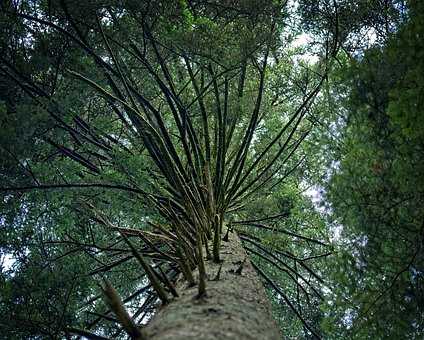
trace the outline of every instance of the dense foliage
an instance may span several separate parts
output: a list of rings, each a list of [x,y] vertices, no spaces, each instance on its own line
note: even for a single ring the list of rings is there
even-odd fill
[[[423,292],[423,192],[424,184],[422,174],[424,170],[422,160],[423,149],[422,112],[424,108],[422,104],[423,45],[421,37],[423,33],[423,6],[421,2],[411,2],[409,18],[396,33],[388,37],[386,45],[367,48],[361,57],[350,59],[344,58],[344,62],[334,79],[336,102],[340,106],[337,119],[338,125],[337,136],[333,140],[333,174],[326,184],[326,198],[331,222],[338,233],[338,255],[332,258],[332,290],[326,308],[329,318],[324,322],[330,338],[350,337],[357,338],[420,338],[423,334]]]

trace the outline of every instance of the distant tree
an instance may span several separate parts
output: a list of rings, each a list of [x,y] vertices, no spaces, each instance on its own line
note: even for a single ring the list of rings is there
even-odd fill
[[[329,261],[333,287],[326,305],[324,329],[329,338],[379,339],[392,338],[421,338],[423,334],[423,300],[424,296],[423,275],[423,192],[424,183],[421,174],[424,170],[421,159],[423,151],[422,106],[423,43],[421,39],[423,26],[423,4],[412,0],[409,4],[409,19],[390,36],[384,46],[369,48],[360,58],[354,59],[345,58],[339,73],[333,77],[334,84],[333,103],[340,104],[332,131],[333,136],[327,134],[326,142],[333,155],[333,173],[326,185],[326,197],[329,203],[329,213],[336,229],[340,232],[336,256]]]

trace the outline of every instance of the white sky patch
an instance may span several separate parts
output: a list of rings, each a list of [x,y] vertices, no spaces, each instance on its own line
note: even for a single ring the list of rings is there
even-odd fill
[[[16,262],[16,260],[13,256],[12,254],[5,254],[1,256],[1,262],[0,260],[1,266],[2,267],[0,267],[2,271],[7,271],[11,270],[13,266]]]
[[[315,209],[322,214],[326,214],[329,212],[328,211],[323,204],[324,198],[322,194],[324,190],[324,188],[318,185],[309,185],[306,190],[303,191],[303,194],[311,200],[313,204]]]
[[[316,211],[317,211],[323,216],[327,216],[331,215],[332,211],[328,204],[325,204],[325,199],[323,195],[325,189],[318,185],[309,185],[307,189],[303,191],[303,195],[310,199]],[[329,230],[331,235],[330,238],[331,242],[335,242],[336,243],[341,240],[342,233],[343,229],[343,225],[339,223],[334,223],[334,222],[329,225]]]
[[[305,49],[303,53],[296,56],[297,61],[301,61],[306,62],[309,64],[313,64],[318,63],[319,59],[318,55],[309,52],[307,47],[312,43],[313,39],[311,35],[307,33],[302,33],[292,42],[291,46],[294,48],[300,48]]]
[[[342,233],[343,229],[343,225],[339,224],[335,224],[335,225],[330,227],[330,231],[332,235],[331,235],[330,239],[331,241],[336,243],[340,240],[341,240]]]
[[[296,48],[299,47],[303,47],[307,45],[310,40],[310,35],[309,35],[306,33],[302,33],[293,41],[292,46]]]
[[[370,28],[366,33],[366,38],[367,36],[368,42],[369,44],[373,45],[377,42],[378,36],[376,30],[374,28]]]

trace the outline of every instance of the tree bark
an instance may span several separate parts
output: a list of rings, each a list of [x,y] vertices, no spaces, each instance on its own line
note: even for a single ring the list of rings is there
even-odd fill
[[[196,298],[197,292],[197,287],[188,287],[186,282],[181,281],[176,284],[180,296],[169,304],[159,310],[147,328],[149,338],[153,340],[181,340],[186,339],[215,340],[219,339],[244,340],[253,339],[274,340],[281,339],[278,327],[271,313],[271,306],[268,300],[263,286],[256,272],[252,266],[245,252],[237,235],[232,232],[228,242],[222,242],[220,255],[223,262],[216,264],[211,260],[205,261],[208,278],[207,285],[207,296],[203,298]]]

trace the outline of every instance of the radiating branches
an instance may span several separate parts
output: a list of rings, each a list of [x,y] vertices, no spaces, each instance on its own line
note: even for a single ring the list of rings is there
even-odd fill
[[[198,285],[198,298],[207,298],[208,275],[206,261],[222,262],[221,250],[224,226],[233,219],[232,226],[243,226],[240,235],[249,253],[260,258],[285,273],[305,295],[321,296],[310,280],[322,282],[318,274],[304,261],[278,248],[279,253],[269,249],[252,234],[243,234],[244,227],[281,234],[314,246],[325,247],[323,242],[293,231],[266,225],[276,216],[237,221],[243,207],[261,193],[270,192],[302,166],[304,159],[298,153],[311,128],[305,118],[325,79],[331,50],[316,67],[315,79],[306,85],[309,92],[299,94],[298,105],[287,108],[270,105],[268,85],[273,69],[271,54],[279,40],[284,3],[277,1],[265,2],[263,7],[242,2],[240,9],[214,2],[190,1],[184,6],[170,1],[148,2],[135,6],[128,2],[105,6],[89,1],[81,9],[71,2],[61,1],[45,10],[43,6],[15,8],[5,14],[33,27],[35,33],[62,37],[69,46],[64,63],[57,67],[58,81],[53,92],[46,91],[40,83],[42,71],[29,76],[21,66],[4,56],[0,56],[0,73],[16,84],[31,103],[47,114],[53,123],[50,130],[41,137],[55,158],[65,159],[63,167],[68,173],[55,180],[22,185],[2,185],[1,191],[16,191],[70,189],[113,189],[127,194],[115,208],[99,194],[86,192],[77,199],[79,211],[87,213],[90,221],[102,230],[100,243],[89,227],[79,239],[68,232],[63,240],[71,253],[78,249],[95,264],[87,274],[105,279],[102,288],[108,304],[92,310],[85,330],[72,330],[82,336],[101,322],[120,323],[121,329],[112,326],[117,337],[122,329],[134,339],[144,339],[136,318],[141,315],[141,319],[160,303],[168,304],[181,293],[174,286],[180,273],[190,286]],[[107,278],[121,275],[120,270],[136,264],[144,284],[122,299]],[[129,220],[122,211],[134,202],[143,206],[135,219]],[[132,309],[127,303],[142,295],[146,297],[142,305]],[[263,270],[259,272],[281,294],[279,289]],[[267,125],[268,117],[276,118],[272,127]],[[97,307],[97,297],[88,300]],[[296,262],[295,269],[287,260]]]
[[[273,281],[272,280],[267,274],[256,265],[253,262],[252,264],[257,271],[261,276],[272,288],[274,290],[278,293],[300,320],[307,330],[313,334],[316,339],[322,339],[319,335],[309,324],[294,305],[288,298],[281,288]]]
[[[123,305],[123,303],[120,297],[114,288],[108,280],[104,280],[104,283],[102,288],[106,302],[114,313],[125,331],[132,339],[136,340],[140,340],[147,339],[147,337],[144,333],[134,322]]]

